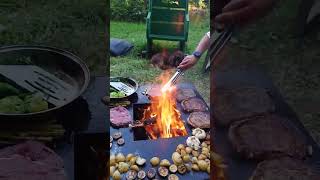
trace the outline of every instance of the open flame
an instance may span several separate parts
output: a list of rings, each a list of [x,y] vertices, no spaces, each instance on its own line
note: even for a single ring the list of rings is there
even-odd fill
[[[168,90],[163,92],[159,90],[159,96],[155,97],[152,97],[151,101],[151,105],[149,109],[144,113],[144,119],[148,118],[155,119],[156,123],[155,124],[147,125],[145,128],[151,139],[164,138],[168,138],[180,136],[186,136],[187,132],[181,117],[180,111],[176,109],[176,101],[174,96],[175,92],[175,87],[173,86],[168,89]],[[168,73],[164,73],[159,77],[162,83],[161,87],[163,87],[165,83],[169,80],[170,74]]]

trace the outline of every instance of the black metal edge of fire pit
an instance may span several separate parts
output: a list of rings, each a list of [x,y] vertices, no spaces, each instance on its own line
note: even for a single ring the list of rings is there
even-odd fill
[[[312,145],[313,149],[313,153],[311,157],[307,157],[306,162],[312,164],[320,161],[320,149],[318,145],[312,137],[291,107],[287,104],[277,88],[274,85],[271,80],[271,79],[263,69],[263,68],[254,66],[256,67],[250,67],[243,69],[231,69],[227,71],[221,72],[218,71],[213,75],[214,79],[210,81],[216,83],[214,88],[232,88],[244,86],[254,86],[262,88],[268,89],[272,96],[271,96],[276,106],[276,110],[274,113],[279,115],[285,117],[289,118],[292,126],[302,134],[306,140],[307,144]],[[217,126],[214,133],[214,146],[216,151],[223,156],[228,166],[226,170],[226,174],[228,179],[233,180],[244,180],[250,178],[258,163],[257,161],[247,160],[241,159],[234,151],[230,142],[228,138],[228,128],[225,128]],[[212,103],[212,108],[214,108],[214,103]]]
[[[107,144],[108,134],[106,133],[98,133],[94,134],[77,134],[74,139],[74,174],[75,180],[82,180],[80,179],[88,180],[86,179],[95,180],[101,180],[106,177],[106,173],[108,158],[108,153],[105,153],[105,150],[108,149],[108,142]]]

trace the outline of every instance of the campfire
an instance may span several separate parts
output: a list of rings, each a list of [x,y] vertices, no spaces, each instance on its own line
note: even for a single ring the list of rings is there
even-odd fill
[[[159,91],[159,95],[151,98],[150,100],[151,102],[149,105],[138,108],[140,112],[135,113],[142,113],[142,116],[138,119],[143,126],[149,139],[168,138],[176,137],[181,136],[187,136],[187,131],[181,118],[181,115],[176,105],[175,92],[175,87],[173,87],[167,91],[163,92]],[[161,83],[162,81],[162,86],[168,81],[170,77],[168,73],[165,73],[160,76]]]

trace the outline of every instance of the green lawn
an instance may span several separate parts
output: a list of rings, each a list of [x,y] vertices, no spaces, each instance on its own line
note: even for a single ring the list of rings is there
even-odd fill
[[[145,50],[146,44],[146,25],[143,23],[135,23],[119,22],[111,21],[110,26],[110,34],[112,38],[118,38],[125,39],[132,43],[135,47],[129,55],[122,57],[112,57],[110,63],[110,72],[111,76],[124,76],[131,77],[137,80],[140,84],[151,82],[155,82],[156,78],[161,74],[161,70],[156,68],[152,67],[149,60],[142,58],[137,55],[142,51]],[[209,87],[210,87],[208,74],[203,75],[201,72],[201,67],[205,58],[203,56],[196,66],[186,72],[182,80],[184,82],[191,82],[195,85],[198,90],[204,97],[207,102],[209,102]],[[203,17],[202,20],[195,21],[191,21],[190,25],[189,34],[186,53],[192,53],[195,48],[200,40],[203,36],[209,29],[209,21],[207,17]],[[160,52],[162,48],[168,48],[172,50],[178,48],[178,44],[173,42],[163,41],[155,41],[155,49]]]
[[[107,52],[105,33],[106,28],[105,24],[106,18],[106,6],[105,1],[97,0],[67,0],[49,0],[45,1],[35,0],[0,0],[0,46],[9,45],[23,44],[42,45],[53,46],[73,52],[86,62],[92,73],[105,73],[106,56]]]

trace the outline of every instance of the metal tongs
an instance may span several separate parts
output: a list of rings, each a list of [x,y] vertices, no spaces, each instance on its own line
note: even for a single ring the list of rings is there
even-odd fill
[[[211,35],[210,42],[207,55],[206,54],[205,62],[203,68],[203,72],[207,72],[211,65],[217,57],[218,55],[231,38],[234,31],[234,25],[230,25],[222,29],[216,29],[214,33],[212,33]],[[215,33],[218,33],[218,37],[216,38],[213,37]]]
[[[177,81],[180,77],[181,76],[185,73],[184,72],[182,69],[177,69],[177,71],[175,73],[167,83],[162,87],[161,91],[164,92],[170,89],[170,87],[171,87],[176,84]]]

